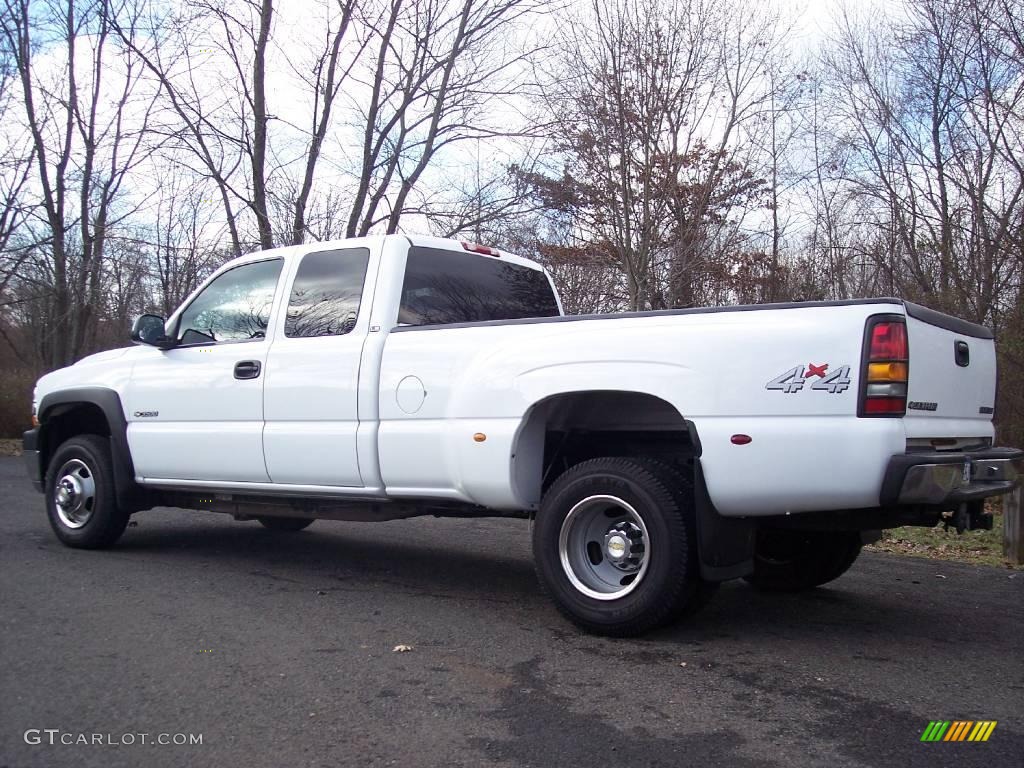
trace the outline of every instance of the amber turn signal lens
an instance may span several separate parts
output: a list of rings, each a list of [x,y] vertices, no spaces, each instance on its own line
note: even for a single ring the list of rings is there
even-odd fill
[[[473,434],[473,439],[477,442],[483,442],[487,439],[485,433],[477,433]]]
[[[869,363],[868,370],[868,381],[873,382],[906,382],[908,378],[908,368],[906,363],[898,362],[889,362],[885,363]]]

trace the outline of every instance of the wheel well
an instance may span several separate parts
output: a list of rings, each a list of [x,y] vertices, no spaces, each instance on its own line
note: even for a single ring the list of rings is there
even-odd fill
[[[52,454],[62,442],[77,434],[95,434],[109,439],[113,469],[115,490],[119,505],[134,512],[152,507],[155,497],[135,482],[133,465],[127,438],[127,425],[119,396],[112,390],[100,387],[82,387],[59,391],[45,396],[40,405],[40,425],[37,442],[41,473],[45,479],[45,472]]]
[[[603,456],[642,456],[660,459],[691,475],[694,457],[700,454],[696,432],[673,405],[662,399],[645,393],[601,390],[559,394],[536,403],[527,414],[513,453],[516,486],[523,498],[533,503],[538,502],[544,490],[563,472],[582,461]]]
[[[41,470],[45,474],[50,458],[55,450],[68,438],[81,434],[94,434],[107,437],[111,436],[110,426],[102,409],[98,405],[91,403],[67,403],[54,406],[42,415],[39,443]]]

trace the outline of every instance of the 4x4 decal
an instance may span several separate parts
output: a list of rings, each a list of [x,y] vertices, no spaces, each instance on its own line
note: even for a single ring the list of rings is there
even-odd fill
[[[781,391],[788,394],[796,393],[804,389],[809,380],[814,379],[809,385],[808,389],[825,391],[831,394],[839,394],[851,387],[850,365],[839,366],[830,372],[830,363],[818,364],[810,363],[806,367],[802,365],[793,367],[768,382],[764,387],[768,390]]]

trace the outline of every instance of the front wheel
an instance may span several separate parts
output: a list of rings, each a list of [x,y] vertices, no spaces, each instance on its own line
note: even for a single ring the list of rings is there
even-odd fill
[[[535,565],[541,584],[563,614],[586,631],[609,636],[635,636],[668,623],[705,599],[709,593],[699,581],[692,496],[686,483],[674,469],[657,461],[627,458],[600,458],[579,463],[557,479],[545,495],[535,521],[533,539]]]
[[[807,590],[827,583],[839,577],[853,565],[861,552],[862,540],[859,532],[772,530],[758,531],[755,548],[754,572],[744,578],[754,586],[765,591],[792,592]]]
[[[60,541],[69,547],[95,549],[111,546],[119,539],[127,525],[130,513],[119,508],[117,504],[109,439],[98,435],[80,435],[69,439],[59,446],[52,456],[46,476],[45,495],[48,518],[52,528]]]

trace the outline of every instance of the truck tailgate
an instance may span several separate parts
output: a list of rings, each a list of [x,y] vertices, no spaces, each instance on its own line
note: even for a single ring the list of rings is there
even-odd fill
[[[906,307],[910,362],[907,411],[904,421],[908,438],[991,438],[996,384],[996,364],[994,343],[991,332],[986,328],[907,302]]]

